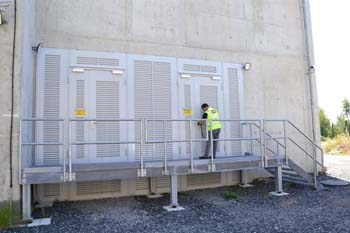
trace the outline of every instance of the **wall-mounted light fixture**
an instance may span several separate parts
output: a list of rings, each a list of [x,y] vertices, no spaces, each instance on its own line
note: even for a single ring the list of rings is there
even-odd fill
[[[186,79],[192,78],[191,77],[191,75],[189,74],[181,74],[181,78]]]
[[[244,70],[249,71],[251,68],[251,63],[244,63],[246,64],[242,64],[244,65],[242,66]]]

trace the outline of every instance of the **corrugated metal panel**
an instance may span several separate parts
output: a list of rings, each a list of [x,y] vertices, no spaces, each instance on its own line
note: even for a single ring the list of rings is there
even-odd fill
[[[76,108],[79,109],[84,109],[85,107],[85,81],[83,80],[76,80]],[[78,142],[82,142],[85,140],[85,136],[84,122],[76,122],[76,129],[75,140]],[[76,154],[75,152],[76,158],[80,159],[84,158],[85,150],[85,146],[83,145],[77,145],[76,148]]]
[[[121,181],[119,180],[113,180],[111,181],[106,181],[86,182],[78,182],[76,185],[76,194],[79,195],[92,195],[110,193],[114,193],[121,192]]]
[[[96,81],[96,118],[119,118],[119,83],[115,81]],[[97,121],[96,124],[96,137],[97,141],[109,141],[118,142],[120,138],[120,129],[119,122],[107,122]],[[111,157],[120,156],[120,144],[111,144],[109,145],[96,145],[96,157]]]
[[[44,184],[42,187],[43,192],[43,196],[46,197],[56,197],[60,196],[60,185],[58,184]]]
[[[171,72],[170,63],[166,62],[157,62],[136,60],[134,63],[134,91],[135,95],[134,102],[134,108],[135,118],[160,119],[171,119],[171,111],[172,107],[171,102]],[[163,159],[164,155],[164,146],[161,144],[156,144],[152,145],[144,145],[144,159]],[[148,132],[148,140],[163,140],[163,126],[162,122],[154,122],[150,121],[148,124],[149,131]],[[166,137],[170,140],[172,139],[172,131],[170,125],[166,125],[165,132]],[[167,152],[168,156],[172,155],[172,145],[167,145]],[[139,146],[136,146],[136,151],[137,159],[139,159],[140,153]],[[135,129],[135,135],[138,135],[138,129]]]
[[[187,180],[187,187],[196,186],[203,186],[207,185],[220,184],[221,182],[221,173],[209,173],[205,174],[200,174],[188,175],[186,176]]]
[[[230,119],[240,119],[240,101],[238,77],[238,70],[235,68],[228,68],[229,90],[230,94],[229,98],[230,108]],[[231,138],[239,138],[240,136],[240,126],[239,122],[231,122],[230,124]],[[232,154],[241,154],[241,144],[238,140],[237,142],[231,142],[231,146]]]
[[[44,68],[44,76],[43,115],[44,118],[55,119],[60,118],[60,55],[50,55],[45,55]],[[56,143],[60,141],[60,123],[51,121],[52,122],[45,121],[43,124],[43,142],[54,142]],[[60,150],[59,146],[43,146],[43,161],[44,165],[55,165],[59,164],[59,155]]]

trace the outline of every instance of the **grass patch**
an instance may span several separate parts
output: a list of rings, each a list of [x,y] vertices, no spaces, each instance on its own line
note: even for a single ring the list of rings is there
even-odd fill
[[[225,198],[229,200],[232,200],[239,201],[240,198],[238,194],[235,192],[230,191],[226,191],[224,194]]]
[[[348,136],[343,135],[339,135],[333,139],[329,139],[329,138],[322,142],[322,146],[325,152],[325,153],[329,154],[338,155],[350,155],[350,137]]]
[[[11,217],[12,213],[11,206],[10,202],[5,202],[0,208],[0,229],[6,229],[10,227],[11,225]]]

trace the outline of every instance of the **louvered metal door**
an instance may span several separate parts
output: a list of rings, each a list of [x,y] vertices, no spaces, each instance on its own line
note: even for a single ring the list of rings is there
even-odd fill
[[[95,71],[89,70],[82,73],[70,73],[70,114],[71,118],[93,119],[97,119],[89,121],[72,123],[72,141],[99,142],[114,142],[127,141],[127,123],[114,121],[99,121],[98,119],[121,119],[125,107],[123,104],[126,100],[123,94],[124,82],[121,76],[114,75],[110,72],[106,71]],[[102,162],[113,162],[127,160],[127,146],[118,144],[91,144],[89,145],[78,145],[72,147],[73,158],[75,163]]]
[[[203,113],[201,109],[201,104],[207,103],[218,110],[221,118],[224,118],[223,98],[222,83],[222,79],[214,80],[210,77],[202,76],[193,76],[189,79],[181,79],[180,82],[179,95],[181,104],[180,105],[180,111],[183,112],[183,109],[192,109],[192,115],[188,116],[182,115],[186,119],[199,119],[202,117]],[[196,126],[196,122],[192,122],[192,139],[199,139],[206,135],[206,129]],[[205,143],[200,143],[196,142],[198,143],[193,143],[193,149],[192,149],[194,157],[199,157],[204,153]],[[189,129],[189,123],[186,123],[181,126],[182,137],[188,140],[190,136]],[[188,157],[188,155],[190,152],[190,143],[182,143],[181,146],[182,156]],[[219,146],[217,155],[222,155],[225,153],[224,148],[224,144],[220,142],[220,148]],[[222,132],[220,137],[224,137],[224,132]]]

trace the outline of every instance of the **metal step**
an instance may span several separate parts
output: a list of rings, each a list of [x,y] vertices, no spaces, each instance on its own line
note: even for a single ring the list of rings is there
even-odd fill
[[[285,174],[282,173],[282,176],[283,180],[293,180],[303,182],[310,183],[303,178],[304,177],[298,176],[292,176]]]
[[[283,178],[283,181],[286,182],[296,184],[308,186],[312,186],[313,188],[314,184],[313,183],[309,183],[304,181],[305,182],[301,181],[298,181],[293,179]]]

